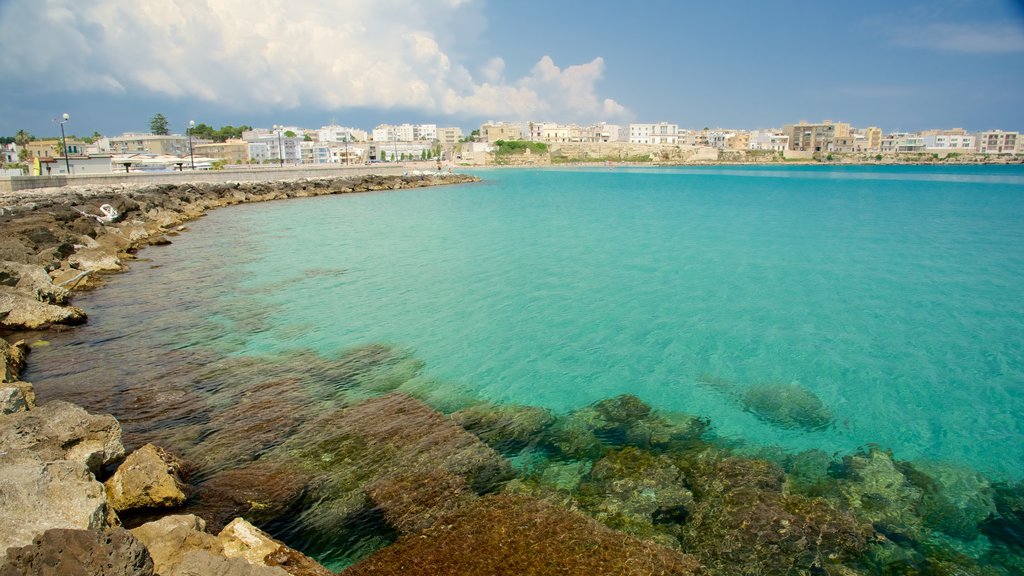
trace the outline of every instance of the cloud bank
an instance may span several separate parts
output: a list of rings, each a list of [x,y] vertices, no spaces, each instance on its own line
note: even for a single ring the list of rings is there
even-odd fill
[[[630,114],[620,103],[598,95],[595,87],[605,71],[602,58],[561,68],[545,55],[524,78],[506,79],[504,61],[496,54],[474,74],[454,56],[459,27],[479,26],[480,13],[472,0],[377,0],[373,1],[273,0],[93,0],[89,2],[14,0],[0,4],[0,34],[7,47],[0,74],[29,93],[70,92],[87,96],[106,93],[134,93],[196,99],[238,110],[316,108],[334,110],[350,108],[408,109],[445,116],[521,119],[619,120]]]

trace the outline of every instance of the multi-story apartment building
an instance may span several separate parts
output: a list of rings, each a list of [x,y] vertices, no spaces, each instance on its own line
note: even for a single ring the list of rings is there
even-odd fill
[[[661,122],[654,124],[629,124],[629,143],[673,145],[679,144],[679,125],[666,122]]]
[[[570,133],[570,126],[556,123],[544,123],[541,129],[540,140],[544,142],[555,143],[563,143],[569,141]]]
[[[406,123],[401,125],[394,125],[382,124],[373,129],[372,133],[374,141],[422,142],[423,141],[431,142],[437,139],[437,128],[436,124],[417,124],[415,125]]]
[[[25,147],[28,151],[29,157],[47,158],[62,157],[64,156],[60,153],[61,139],[46,139],[28,142]],[[66,139],[68,155],[73,156],[79,156],[84,154],[87,146],[84,142],[73,139]]]
[[[247,131],[243,133],[243,140],[249,143],[249,158],[260,162],[273,161],[296,164],[302,163],[301,145],[304,138],[297,136],[284,136],[285,132],[296,133],[298,129],[290,129],[274,132],[260,129],[260,130]],[[262,148],[252,146],[255,142],[266,146],[265,152]]]
[[[437,129],[437,140],[443,147],[451,147],[458,143],[463,137],[463,133],[460,127],[446,127]]]
[[[368,135],[366,131],[354,128],[335,125],[328,125],[320,128],[316,131],[317,135],[317,141],[322,142],[363,142],[367,141]]]
[[[968,133],[963,129],[958,128],[947,130],[928,130],[920,133],[925,147],[925,151],[935,153],[962,152],[974,152],[976,147],[976,137]]]
[[[237,139],[219,143],[215,143],[193,144],[192,151],[193,155],[225,160],[230,164],[240,164],[249,161],[249,144],[243,140]]]
[[[1023,149],[1019,132],[1008,132],[1000,130],[991,130],[978,133],[976,143],[977,151],[983,154],[1009,154],[1021,152]]]
[[[188,154],[189,144],[189,136],[177,135],[161,135],[134,133],[128,133],[108,139],[110,144],[110,152],[116,154],[125,154],[144,153],[175,156],[184,156]],[[209,141],[192,138],[193,147],[196,143],[205,143]]]
[[[820,152],[827,151],[835,138],[850,136],[851,124],[826,120],[818,124],[812,124],[802,121],[794,125],[786,125],[783,130],[789,138],[789,149],[794,151],[813,152]]]
[[[886,153],[922,153],[926,151],[923,137],[919,135],[901,132],[886,134],[882,139],[881,152]]]
[[[597,124],[593,127],[594,133],[595,141],[600,142],[617,142],[626,140],[625,131],[622,125],[608,124],[603,122]]]

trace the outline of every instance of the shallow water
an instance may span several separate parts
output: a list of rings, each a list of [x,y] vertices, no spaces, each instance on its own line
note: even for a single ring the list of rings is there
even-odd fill
[[[899,460],[952,462],[1000,479],[1024,479],[1024,171],[1020,167],[783,167],[481,171],[479,185],[305,199],[231,207],[211,213],[165,247],[147,249],[129,273],[113,277],[104,289],[75,297],[91,321],[33,351],[27,379],[36,383],[41,399],[61,397],[119,416],[133,441],[196,442],[189,428],[210,423],[209,397],[235,385],[216,373],[246,374],[245,358],[280,358],[248,369],[264,378],[294,376],[296,354],[306,350],[327,358],[354,346],[385,342],[411,351],[440,395],[469,394],[492,402],[535,405],[563,413],[624,392],[634,394],[657,409],[708,416],[714,436],[751,449],[774,445],[792,453],[810,448],[845,453],[871,442],[892,449]],[[758,403],[766,391],[788,394],[817,414],[792,417]],[[316,388],[317,374],[311,371],[303,385]]]

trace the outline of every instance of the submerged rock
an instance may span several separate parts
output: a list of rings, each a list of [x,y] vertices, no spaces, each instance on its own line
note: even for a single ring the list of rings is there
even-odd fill
[[[868,449],[845,457],[840,465],[833,466],[831,472],[839,481],[839,498],[861,517],[870,521],[879,532],[887,536],[890,540],[916,542],[925,538],[923,520],[917,513],[923,497],[923,490],[909,481],[907,477],[893,460],[891,453],[872,447]]]
[[[154,572],[153,562],[144,545],[128,531],[118,527],[112,527],[98,530],[51,529],[35,538],[30,545],[8,549],[6,560],[0,566],[0,576],[49,576],[53,575],[70,576],[152,576]]]
[[[742,404],[745,409],[767,421],[784,428],[802,428],[812,430],[822,429],[830,425],[833,418],[831,413],[818,397],[798,383],[770,383],[753,385],[747,389],[742,398]]]
[[[958,467],[927,462],[920,462],[913,465],[912,469],[918,473],[909,478],[924,491],[920,506],[920,513],[927,527],[941,531],[955,538],[969,541],[974,539],[981,533],[980,524],[997,512],[995,501],[995,491],[990,482],[978,473]],[[906,472],[910,465],[903,468]],[[918,474],[925,475],[922,479]]]
[[[415,535],[406,536],[345,571],[346,576],[395,575],[408,576],[450,574],[527,574],[537,576],[647,575],[656,574],[681,576],[702,573],[700,565],[693,557],[613,531],[580,514],[529,497],[501,495],[481,498],[457,516],[438,526]]]
[[[553,415],[545,408],[518,405],[490,404],[480,404],[452,413],[451,418],[462,427],[475,435],[491,447],[503,452],[517,451],[541,441],[541,434],[554,420]]]

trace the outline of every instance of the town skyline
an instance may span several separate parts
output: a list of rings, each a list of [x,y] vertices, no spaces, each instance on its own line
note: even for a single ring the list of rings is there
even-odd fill
[[[457,0],[381,0],[370,4],[299,1],[287,4],[226,0],[130,5],[101,0],[84,5],[61,0],[45,3],[11,0],[0,4],[0,36],[8,40],[0,67],[9,87],[0,103],[0,135],[23,129],[42,137],[60,133],[54,119],[69,113],[68,131],[77,134],[143,132],[155,111],[166,115],[174,132],[184,132],[189,121],[211,125],[371,126],[407,122],[457,126],[468,132],[488,120],[627,123],[668,121],[692,128],[713,127],[755,129],[829,118],[894,132],[959,127],[971,131],[1024,129],[1024,77],[1011,71],[1024,69],[1024,12],[1019,1],[996,0],[887,3],[867,0],[854,7],[796,0],[779,3],[705,6],[687,2],[605,3]]]

